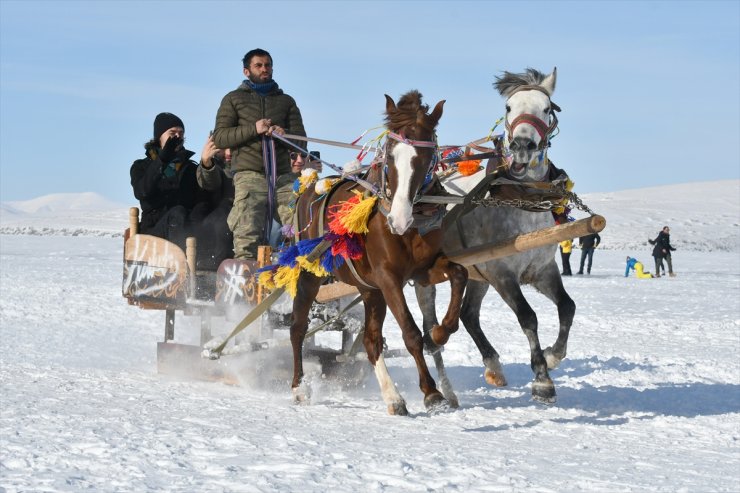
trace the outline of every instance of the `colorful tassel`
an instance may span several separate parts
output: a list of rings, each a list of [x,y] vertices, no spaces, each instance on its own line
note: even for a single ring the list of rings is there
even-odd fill
[[[340,235],[351,233],[364,234],[368,232],[367,224],[369,216],[373,209],[377,200],[377,196],[373,196],[363,199],[363,192],[354,191],[355,196],[332,207],[329,217],[331,218],[329,225],[330,231]]]
[[[297,284],[300,273],[300,269],[297,264],[295,267],[286,266],[282,266],[278,268],[273,279],[275,286],[279,288],[283,286],[293,299],[297,292]]]
[[[318,181],[315,187],[316,194],[323,195],[327,193],[331,190],[334,185],[341,180],[337,178],[333,179],[329,178],[326,178]]]
[[[293,192],[297,197],[304,193],[307,188],[318,180],[318,174],[317,170],[310,168],[302,170],[300,175],[295,181],[293,185]]]
[[[296,265],[296,259],[300,254],[299,250],[297,245],[291,245],[279,253],[278,262],[279,266],[288,266],[292,267]]]
[[[306,256],[300,256],[296,259],[299,267],[304,270],[313,274],[318,277],[329,277],[329,272],[322,266],[320,257],[313,261],[309,262]]]
[[[324,237],[304,240],[283,249],[278,256],[277,265],[264,267],[258,271],[258,284],[270,290],[282,287],[294,298],[297,291],[297,283],[302,269],[319,277],[327,277],[335,269],[341,266],[346,259],[359,260],[364,254],[364,239],[363,234],[368,232],[367,221],[374,208],[377,196],[365,197],[357,190],[352,198],[333,207],[330,213],[329,231]],[[307,257],[324,239],[333,245],[311,262]],[[284,233],[291,230],[285,229]]]
[[[322,240],[322,238],[312,239],[302,240],[295,245],[298,251],[298,255],[305,256],[311,253],[315,248]]]
[[[473,160],[468,160],[459,162],[457,166],[458,172],[463,176],[470,176],[476,173],[482,169],[481,165],[480,167],[481,160],[471,159]],[[473,156],[472,152],[469,151],[465,153],[465,156]]]
[[[262,271],[258,276],[258,284],[268,290],[273,290],[276,288],[275,284],[273,280],[274,271],[270,270]]]

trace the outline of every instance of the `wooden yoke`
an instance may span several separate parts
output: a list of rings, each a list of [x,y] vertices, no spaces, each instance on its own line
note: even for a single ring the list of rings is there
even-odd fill
[[[605,218],[599,215],[595,215],[588,218],[581,219],[576,221],[547,228],[516,236],[500,243],[475,246],[447,254],[449,260],[465,266],[470,266],[476,264],[557,243],[564,240],[571,239],[602,231],[606,224]]]
[[[577,238],[588,234],[601,232],[605,228],[606,222],[605,218],[599,215],[595,215],[588,218],[519,235],[499,243],[481,245],[460,250],[446,255],[448,260],[467,267],[479,263],[558,243],[563,240]],[[356,287],[340,282],[336,282],[321,286],[316,301],[324,302],[344,296],[357,293]],[[431,279],[432,283],[446,282],[447,278]],[[469,278],[481,280],[476,275],[471,269]]]

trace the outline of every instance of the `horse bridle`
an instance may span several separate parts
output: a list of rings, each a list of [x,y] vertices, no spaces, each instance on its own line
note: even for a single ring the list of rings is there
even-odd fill
[[[412,201],[413,204],[417,203],[423,193],[424,187],[430,183],[438,161],[438,146],[435,133],[435,140],[431,141],[415,140],[406,138],[403,134],[396,133],[388,131],[387,138],[415,147],[428,148],[434,149],[425,177],[424,182],[416,194]],[[380,190],[378,194],[381,199],[390,202],[393,196],[387,188],[387,161],[389,142],[386,140],[386,147],[383,153],[383,160],[381,170],[381,183]]]
[[[545,94],[548,98],[550,105],[550,110],[549,114],[551,118],[550,125],[535,115],[527,113],[520,114],[510,123],[507,118],[505,124],[508,135],[507,140],[510,145],[513,134],[516,127],[521,124],[529,124],[537,131],[541,139],[536,150],[542,150],[546,148],[550,145],[550,139],[557,127],[558,123],[556,113],[562,109],[550,99],[550,95],[545,89],[540,86],[534,85],[521,85],[509,94],[507,101],[515,94],[522,91],[535,90]]]

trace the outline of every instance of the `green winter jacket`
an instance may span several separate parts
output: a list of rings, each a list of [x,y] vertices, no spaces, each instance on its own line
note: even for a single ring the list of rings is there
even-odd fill
[[[216,146],[221,149],[232,148],[232,173],[248,170],[264,172],[262,149],[262,137],[256,133],[255,123],[262,118],[269,118],[273,124],[282,127],[286,133],[304,136],[306,135],[300,111],[292,97],[286,94],[277,86],[264,98],[243,82],[240,87],[226,95],[223,99],[218,110],[213,137]],[[291,172],[290,159],[289,154],[291,150],[284,144],[276,140],[277,169],[278,175]],[[306,146],[301,142],[296,142],[297,145]]]

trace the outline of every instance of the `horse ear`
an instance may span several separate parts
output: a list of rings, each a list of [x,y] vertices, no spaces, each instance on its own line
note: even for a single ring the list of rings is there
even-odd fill
[[[446,101],[447,100],[440,100],[435,106],[430,116],[436,124],[438,122],[442,115],[443,111],[443,107]]]
[[[547,91],[551,97],[554,92],[556,84],[557,73],[557,69],[555,66],[552,73],[545,78],[540,85]]]
[[[396,110],[396,105],[392,98],[386,94],[385,93],[386,103],[386,114],[390,114],[395,112]]]

